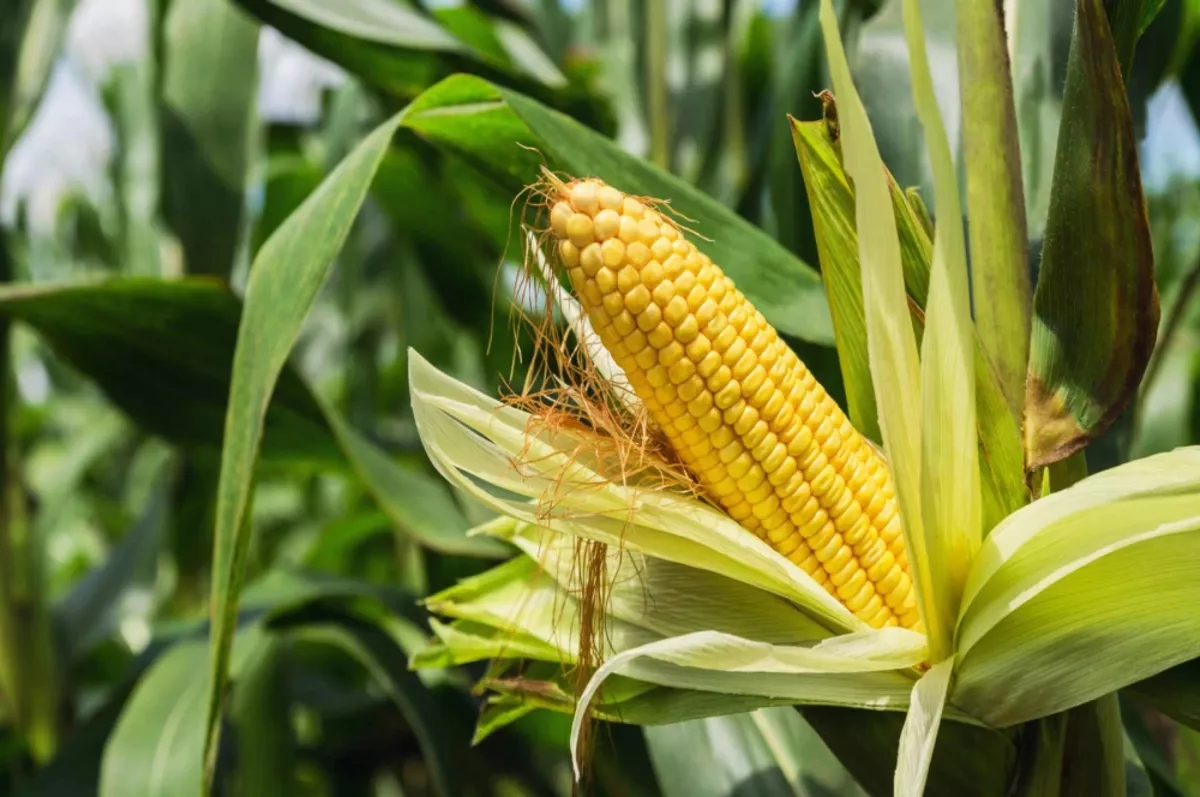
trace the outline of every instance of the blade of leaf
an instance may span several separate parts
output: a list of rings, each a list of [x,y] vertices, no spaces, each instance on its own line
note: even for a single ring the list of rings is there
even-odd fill
[[[99,782],[99,797],[167,797],[171,795],[194,797],[203,767],[203,725],[194,720],[203,715],[208,676],[196,677],[203,672],[208,649],[202,641],[179,643],[158,660],[140,680],[105,747]]]
[[[895,797],[921,797],[924,793],[952,673],[954,662],[952,657],[933,665],[913,688],[913,695],[900,737],[897,765],[894,782]]]
[[[432,550],[450,554],[499,558],[511,553],[506,546],[491,538],[467,535],[468,523],[462,511],[443,485],[424,473],[401,467],[378,448],[349,426],[333,407],[325,405],[326,418],[333,432],[364,484],[368,485],[381,507],[398,529]]]
[[[994,369],[1014,419],[1021,419],[1030,334],[1031,294],[1020,145],[1001,5],[984,3],[963,3],[956,5],[961,100],[963,111],[964,158],[970,220],[971,273],[976,325],[984,353]]]
[[[0,313],[29,324],[58,355],[97,383],[110,399],[144,429],[184,446],[211,449],[220,438],[229,394],[230,373],[241,310],[238,299],[226,288],[210,280],[161,280],[131,278],[42,285],[17,285],[0,287]],[[263,456],[275,460],[296,459],[309,462],[335,462],[341,458],[312,395],[292,368],[284,369],[266,419]]]
[[[936,630],[927,623],[932,658],[939,661],[951,654],[953,618],[971,560],[980,543],[980,493],[974,371],[974,339],[961,206],[950,148],[934,91],[917,0],[904,0],[904,24],[909,47],[915,105],[924,132],[935,183],[936,226],[930,288],[921,354],[923,411],[922,496],[928,563],[940,577],[929,579],[938,608],[933,615],[944,625]]]
[[[205,739],[205,777],[210,784],[215,760],[221,703],[227,676],[241,577],[250,540],[245,521],[250,500],[252,478],[270,397],[307,313],[351,227],[374,174],[403,116],[399,113],[380,125],[355,149],[263,246],[252,268],[234,358],[216,509],[212,595],[212,650]]]
[[[152,591],[157,574],[159,553],[167,511],[166,481],[160,477],[156,482],[144,514],[110,553],[101,565],[79,580],[54,608],[55,622],[62,639],[66,640],[65,653],[69,660],[74,660],[113,631],[121,619],[123,598],[138,590]]]
[[[1172,503],[1179,518],[1099,549],[1082,561],[1075,561],[1066,575],[1055,575],[1026,589],[1020,601],[966,651],[960,653],[953,703],[995,725],[1006,726],[1074,707],[1200,655],[1200,632],[1191,600],[1200,570],[1193,555],[1200,531],[1199,503],[1194,495],[1187,501],[1165,498],[1129,503],[1127,514],[1168,512]],[[1094,517],[1092,527],[1106,521]]]
[[[1159,316],[1150,235],[1138,163],[1137,142],[1113,38],[1100,0],[1077,0],[1077,24],[1071,46],[1056,167],[1040,274],[1034,297],[1034,315],[1025,408],[1026,467],[1032,469],[1065,458],[1105,431],[1122,414],[1138,387],[1153,348]]]
[[[457,37],[434,19],[411,7],[386,0],[342,0],[335,4],[311,0],[235,0],[266,24],[360,77],[369,85],[393,97],[410,98],[440,78],[454,71],[477,72],[531,87],[560,84],[561,75],[531,61],[527,54],[515,63],[506,46],[502,56]]]
[[[258,24],[228,0],[195,0],[168,5],[163,27],[162,127],[164,202],[163,213],[180,240],[188,273],[229,277],[241,237],[251,142],[251,128],[257,98]]]
[[[33,116],[59,52],[62,39],[66,31],[74,0],[22,0],[9,6],[4,30],[0,34],[0,113],[0,164]]]
[[[291,698],[287,675],[284,644],[280,639],[269,638],[248,656],[233,694],[230,707],[230,720],[236,730],[237,764],[232,776],[233,793],[250,796],[292,791],[295,787],[294,774],[296,751],[289,718],[291,714]]]
[[[932,572],[923,524],[921,485],[922,464],[921,421],[914,409],[922,406],[920,366],[905,292],[900,248],[883,166],[866,113],[854,87],[831,1],[822,0],[821,17],[829,63],[838,99],[845,167],[856,188],[856,219],[860,260],[864,270],[863,293],[870,363],[873,376],[883,442],[891,466],[904,525],[904,535],[924,626],[937,635],[944,621],[936,616],[937,606],[932,579],[939,574]],[[937,649],[944,643],[932,638],[930,647]]]
[[[688,183],[622,151],[614,142],[526,96],[468,75],[456,75],[429,89],[414,102],[403,124],[434,144],[460,154],[515,195],[537,179],[542,165],[577,176],[596,176],[626,192],[669,200],[674,211],[704,236],[695,243],[718,264],[777,329],[811,342],[827,344],[833,341],[827,304],[816,273],[770,237]]]
[[[337,647],[354,659],[364,668],[402,714],[418,742],[432,782],[433,793],[447,797],[463,793],[463,767],[452,759],[465,746],[465,739],[459,742],[452,738],[450,726],[443,721],[442,714],[432,696],[417,676],[409,670],[406,654],[384,630],[369,624],[346,619],[338,623],[319,624],[303,628],[303,638]]]

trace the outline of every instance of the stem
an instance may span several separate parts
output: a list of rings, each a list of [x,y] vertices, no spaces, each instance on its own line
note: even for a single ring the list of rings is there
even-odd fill
[[[991,362],[1011,411],[1018,422],[1022,419],[1031,324],[1031,287],[1027,257],[1028,247],[1018,130],[1007,46],[1000,5],[992,2],[969,2],[956,5],[968,211],[972,289],[975,318],[983,353]]]
[[[5,694],[9,709],[35,760],[40,763],[52,758],[57,746],[57,724],[58,686],[48,608],[46,600],[40,542],[33,533],[24,510],[22,485],[12,464],[13,453],[9,432],[13,393],[11,361],[11,325],[8,318],[0,316],[0,690]],[[0,230],[0,283],[12,282],[13,268],[6,236]]]
[[[647,4],[647,88],[646,92],[650,125],[650,153],[652,162],[664,170],[670,169],[670,121],[669,94],[666,76],[667,38],[666,0],[653,0]]]

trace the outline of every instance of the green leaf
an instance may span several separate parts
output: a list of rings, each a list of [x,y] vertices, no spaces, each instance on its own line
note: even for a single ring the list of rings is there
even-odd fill
[[[277,792],[289,793],[294,789],[293,772],[296,757],[291,725],[291,699],[284,658],[285,648],[281,640],[269,637],[247,657],[233,693],[230,708],[230,719],[235,731],[236,753],[232,777],[232,793],[241,797],[256,797]]]
[[[0,312],[30,324],[57,353],[89,377],[140,426],[190,448],[210,451],[220,439],[229,393],[231,364],[242,312],[241,302],[226,288],[208,279],[156,280],[133,278],[35,287],[18,285],[0,289]],[[316,398],[293,368],[285,367],[273,392],[265,422],[261,458],[275,462],[304,462],[340,469],[348,462],[397,529],[437,551],[476,556],[501,556],[507,548],[486,537],[467,537],[468,521],[444,486],[427,474],[403,466],[347,425],[335,408]]]
[[[1000,727],[1062,711],[1141,680],[1200,654],[1200,634],[1192,599],[1200,565],[1193,554],[1200,531],[1200,448],[1192,447],[1118,466],[1020,509],[988,537],[977,558],[967,588],[957,634],[958,660],[952,703],[972,715]]]
[[[912,698],[899,740],[898,759],[894,780],[896,797],[921,797],[924,793],[955,661],[951,658],[933,665],[914,686]]]
[[[1128,691],[1164,714],[1178,722],[1191,728],[1200,729],[1200,657],[1175,666],[1159,674],[1132,685]]]
[[[830,99],[825,122],[792,122],[793,139],[808,190],[826,290],[829,299],[850,414],[855,426],[874,440],[880,440],[873,378],[870,372],[862,294],[862,276],[855,223],[855,196],[837,150],[836,108]],[[1028,501],[1019,427],[1001,391],[995,373],[984,357],[977,337],[975,346],[974,373],[984,527],[985,532]],[[923,332],[933,246],[920,219],[919,195],[905,195],[891,178],[888,182],[900,239],[905,285],[917,335]]]
[[[267,163],[263,204],[256,219],[252,236],[252,251],[255,256],[261,247],[292,212],[296,210],[310,194],[316,190],[324,176],[319,166],[305,155],[294,153],[273,155]]]
[[[440,482],[422,472],[402,467],[348,425],[332,407],[326,407],[326,418],[336,437],[363,483],[369,486],[381,508],[398,530],[432,550],[451,555],[483,556],[501,558],[509,553],[508,547],[489,537],[466,535],[469,522],[458,505]]]
[[[1031,293],[1025,209],[1018,130],[1002,6],[985,3],[956,4],[959,74],[963,119],[964,159],[970,228],[971,275],[976,325],[984,355],[992,366],[1015,421],[1021,418],[1029,349]]]
[[[343,651],[363,667],[404,717],[409,727],[416,737],[431,779],[434,793],[447,797],[463,793],[464,768],[455,759],[463,745],[450,737],[449,725],[444,721],[442,712],[418,677],[408,669],[406,654],[389,635],[379,628],[365,623],[343,620],[337,624],[329,623],[305,627],[301,633],[303,639],[333,646]]]
[[[17,0],[7,8],[4,28],[0,33],[0,165],[33,116],[59,52],[75,0]]]
[[[921,477],[928,568],[942,577],[930,580],[939,610],[924,617],[933,661],[952,656],[953,618],[969,564],[982,539],[974,369],[974,337],[961,204],[949,142],[935,95],[918,0],[904,0],[904,24],[909,48],[915,104],[924,133],[934,178],[936,213],[941,222],[935,229],[934,252],[926,324],[921,351],[921,370],[923,407]],[[912,793],[919,795],[929,761],[927,756],[918,777],[915,772],[896,781],[908,783]],[[934,617],[945,625],[934,630]],[[934,693],[945,687],[929,686]]]
[[[208,648],[202,641],[179,643],[156,661],[140,680],[105,747],[99,786],[99,797],[195,797],[203,763],[204,727],[198,719],[203,716],[208,677],[202,675]]]
[[[231,363],[241,311],[239,300],[225,287],[207,280],[160,280],[132,278],[38,286],[7,286],[0,288],[0,313],[31,325],[57,354],[94,381],[111,400],[142,427],[184,446],[210,449],[220,441],[229,391]],[[284,369],[266,417],[263,454],[266,459],[335,462],[341,460],[316,401],[294,370]]]
[[[144,514],[111,551],[101,565],[79,580],[54,608],[54,619],[60,638],[66,641],[64,654],[70,660],[76,659],[114,631],[121,619],[122,603],[139,590],[152,591],[157,574],[158,560],[167,510],[166,483],[160,478],[154,488]]]
[[[1077,0],[1078,19],[1069,59],[1062,125],[1040,275],[1034,297],[1034,317],[1025,409],[1026,467],[1033,469],[1067,457],[1104,432],[1126,407],[1138,387],[1153,348],[1159,316],[1150,234],[1138,165],[1137,142],[1116,50],[1100,0]]]
[[[703,236],[696,244],[718,264],[773,325],[781,331],[815,343],[832,343],[829,313],[817,275],[770,237],[694,187],[622,151],[614,142],[526,96],[472,76],[458,75],[437,84],[415,100],[403,123],[433,144],[460,154],[505,187],[514,197],[528,185],[537,181],[541,164],[577,176],[596,176],[626,192],[669,200],[672,209]]]
[[[410,98],[440,78],[459,68],[499,78],[516,78],[518,83],[555,86],[562,83],[561,73],[529,52],[527,42],[505,41],[506,34],[492,33],[493,38],[481,50],[478,28],[466,32],[468,41],[462,40],[435,19],[405,5],[385,0],[342,0],[334,5],[314,0],[236,0],[261,21],[362,78],[365,83],[394,97]],[[494,48],[499,44],[504,56]]]
[[[863,792],[798,712],[789,708],[767,708],[744,714],[706,719],[646,728],[646,742],[664,797],[724,797],[741,794],[817,797],[836,794],[853,797]]]
[[[258,25],[229,0],[193,0],[168,5],[163,25],[162,128],[164,200],[163,214],[180,240],[188,273],[229,276],[243,234],[242,225],[257,89]]]
[[[1008,34],[1021,154],[1022,178],[1025,196],[1025,212],[1030,240],[1039,240],[1043,236],[1051,194],[1055,163],[1055,153],[1062,107],[1062,87],[1058,41],[1069,38],[1074,17],[1073,8],[1070,3],[1046,3],[1039,0],[1012,0],[1006,6],[1005,22]]]
[[[221,701],[226,681],[242,572],[250,539],[247,519],[253,474],[270,399],[308,311],[350,229],[381,160],[401,119],[400,113],[378,126],[335,170],[262,247],[252,268],[234,356],[217,497],[212,590],[213,640],[205,740],[206,775],[210,784],[215,760]]]
[[[488,60],[532,77],[547,85],[560,87],[566,85],[566,78],[562,73],[520,26],[498,18],[492,19],[477,8],[469,6],[435,8],[434,13],[437,19],[449,32],[484,56]]]

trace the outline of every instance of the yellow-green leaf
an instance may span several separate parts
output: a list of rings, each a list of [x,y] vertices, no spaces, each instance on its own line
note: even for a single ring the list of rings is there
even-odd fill
[[[938,608],[935,617],[940,627],[927,625],[934,660],[950,655],[955,610],[971,559],[981,540],[979,465],[977,451],[974,368],[974,337],[961,206],[950,148],[934,92],[917,0],[905,0],[903,8],[916,109],[921,122],[934,177],[937,218],[930,289],[921,355],[923,411],[922,503],[928,562],[936,576],[929,579]]]
[[[1200,542],[1200,448],[1189,448],[1124,465],[1094,476],[1019,511],[985,541],[969,581],[959,626],[957,678],[952,700],[956,706],[994,725],[1005,726],[1067,709],[1150,676],[1200,654],[1200,621],[1194,607],[1195,585],[1200,577],[1200,560],[1194,555]]]
[[[954,661],[951,657],[932,666],[914,687],[909,709],[900,738],[897,765],[894,777],[894,794],[898,797],[921,797],[924,792],[953,669]]]

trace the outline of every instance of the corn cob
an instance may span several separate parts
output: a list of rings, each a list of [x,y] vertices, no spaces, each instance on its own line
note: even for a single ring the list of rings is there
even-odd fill
[[[550,226],[573,290],[600,337],[679,456],[714,499],[728,514],[807,572],[858,617],[872,626],[919,627],[920,621],[912,587],[891,476],[887,466],[774,329],[713,262],[690,242],[673,222],[639,200],[595,179],[564,182],[550,179]]]

